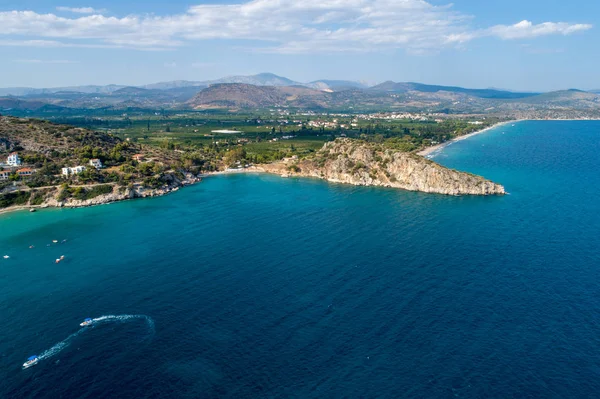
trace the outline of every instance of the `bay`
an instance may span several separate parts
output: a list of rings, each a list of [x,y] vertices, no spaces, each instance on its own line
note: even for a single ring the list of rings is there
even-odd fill
[[[352,397],[384,398],[413,397],[519,398],[526,397],[592,397],[599,390],[600,258],[600,204],[596,197],[600,186],[600,122],[525,122],[501,127],[446,147],[434,160],[450,167],[479,174],[505,185],[510,195],[499,197],[452,197],[385,189],[339,185],[311,179],[284,179],[266,174],[218,176],[165,197],[81,209],[0,214],[0,255],[11,256],[0,260],[0,397],[77,398]],[[20,365],[33,353],[44,357],[37,366],[22,371]],[[78,324],[86,317],[98,318],[115,315],[82,330]]]

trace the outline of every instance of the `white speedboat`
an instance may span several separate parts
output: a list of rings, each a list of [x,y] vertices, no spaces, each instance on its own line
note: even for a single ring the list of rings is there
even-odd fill
[[[30,356],[27,360],[23,365],[23,369],[25,369],[31,367],[35,365],[39,362],[39,360],[38,356],[34,355],[35,356]]]
[[[91,318],[87,318],[81,323],[80,324],[81,327],[85,327],[90,325],[94,322],[93,321]]]

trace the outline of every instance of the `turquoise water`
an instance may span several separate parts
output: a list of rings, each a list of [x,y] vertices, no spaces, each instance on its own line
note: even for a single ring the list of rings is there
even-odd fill
[[[597,198],[600,176],[600,122],[524,122],[495,130],[449,146],[435,160],[451,167],[481,174],[505,185],[510,194],[503,197],[453,197],[330,184],[311,179],[286,179],[265,175],[215,177],[166,197],[124,202],[91,208],[0,215],[0,254],[11,258],[0,260],[0,398],[216,398],[461,397],[465,398],[594,397],[600,388],[600,202]],[[33,353],[42,356],[38,365],[23,371],[19,366]],[[78,327],[85,316],[99,319],[92,327]],[[63,254],[65,261],[53,263]]]

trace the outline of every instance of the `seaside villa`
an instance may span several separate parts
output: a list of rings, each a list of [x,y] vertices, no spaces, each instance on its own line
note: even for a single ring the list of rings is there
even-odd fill
[[[23,168],[16,171],[17,175],[21,177],[28,177],[32,175],[33,174],[33,170],[29,168]]]
[[[62,168],[62,175],[65,176],[75,175],[80,173],[86,170],[86,167],[84,166],[78,166],[74,167],[68,167]]]
[[[100,159],[91,159],[89,162],[89,164],[93,167],[97,169],[101,169],[103,166],[103,165]]]
[[[21,165],[21,160],[16,152],[14,152],[10,154],[7,159],[7,165],[12,166],[17,166]]]

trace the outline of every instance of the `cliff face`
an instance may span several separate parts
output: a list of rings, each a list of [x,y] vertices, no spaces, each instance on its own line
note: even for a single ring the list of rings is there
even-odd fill
[[[357,185],[391,187],[414,191],[452,195],[505,195],[504,187],[476,175],[449,169],[415,154],[395,151],[376,144],[366,143],[345,139],[337,139],[336,141],[328,143],[311,159],[299,161],[289,159],[280,163],[262,166],[265,171],[287,176],[304,176],[321,178],[330,181]]]

